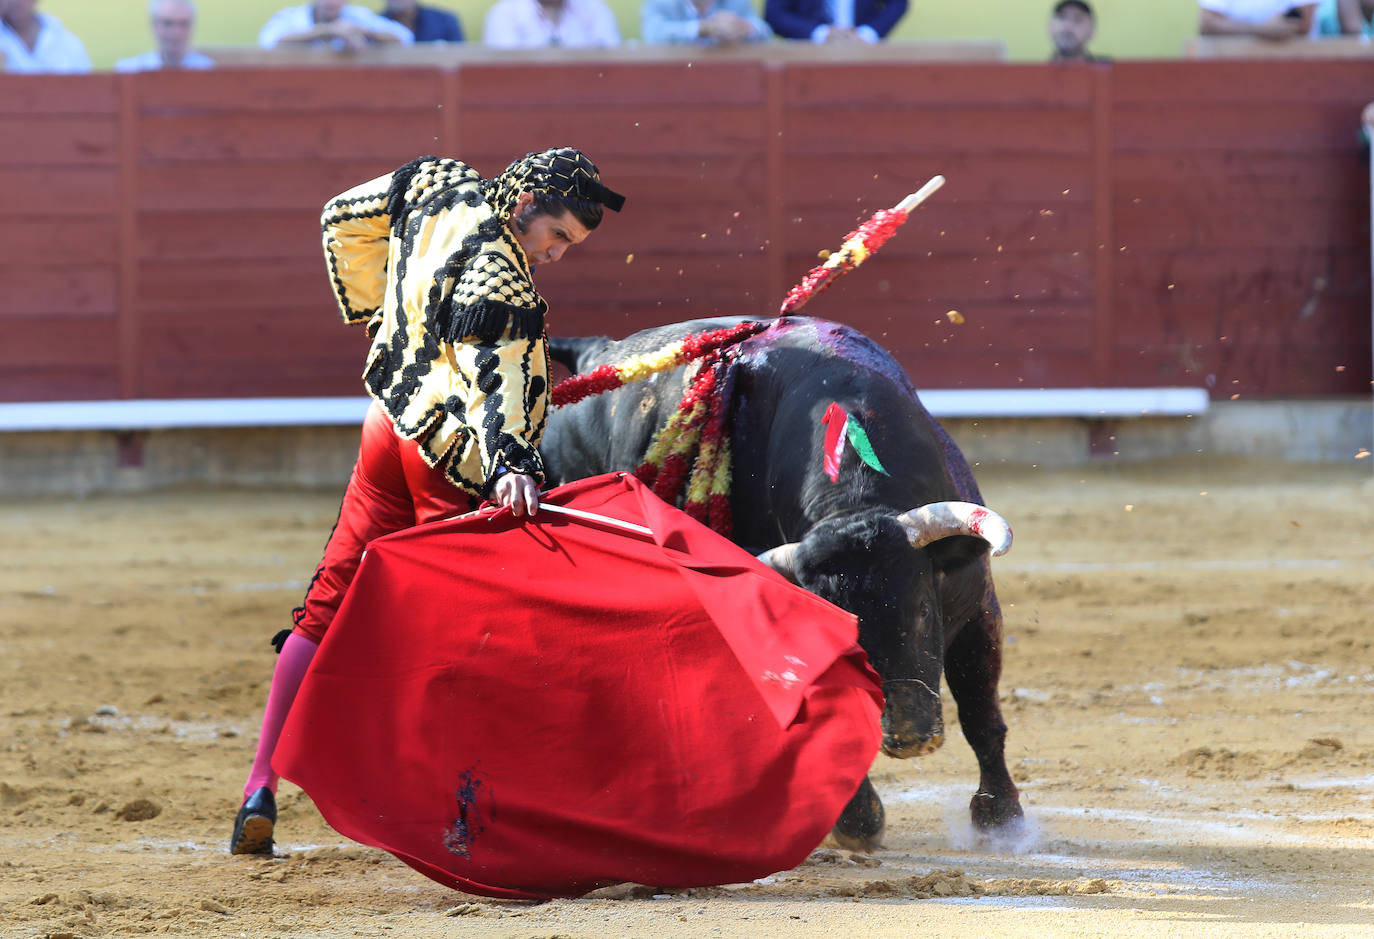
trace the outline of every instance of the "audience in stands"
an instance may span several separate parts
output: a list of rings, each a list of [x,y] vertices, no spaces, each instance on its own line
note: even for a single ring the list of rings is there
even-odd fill
[[[168,69],[209,69],[216,65],[208,56],[190,49],[197,13],[194,0],[152,0],[149,4],[150,21],[156,49],[140,55],[120,60],[114,65],[117,72],[132,72]]]
[[[907,9],[907,0],[766,0],[765,19],[779,37],[823,43],[862,42],[875,43],[885,37],[904,15]]]
[[[36,11],[38,0],[0,0],[0,54],[8,71],[23,73],[83,73],[91,71],[91,62],[83,43],[54,16]]]
[[[1249,36],[1278,41],[1307,36],[1311,30],[1317,0],[1199,0],[1200,11],[1199,30],[1202,35],[1231,36]]]
[[[1104,62],[1109,60],[1092,54],[1086,47],[1095,35],[1095,15],[1090,5],[1084,0],[1061,0],[1053,7],[1049,27],[1049,33],[1054,50],[1050,61],[1059,63],[1078,62]]]
[[[483,40],[487,46],[509,49],[551,47],[613,47],[619,44],[620,38],[614,14],[603,0],[497,0],[486,16]]]
[[[1369,37],[1374,35],[1374,0],[1320,0],[1317,6],[1311,35],[1315,38],[1326,36],[1349,35]]]
[[[641,35],[644,42],[654,44],[684,44],[693,43],[713,45],[769,40],[774,35],[767,22],[755,12],[751,0],[645,0],[641,13]]]
[[[260,31],[258,42],[262,48],[274,48],[280,45],[327,45],[342,51],[356,51],[372,45],[391,43],[411,44],[414,40],[411,32],[399,23],[360,5],[346,4],[341,0],[314,0],[314,2],[282,9],[272,16]]]
[[[459,19],[454,13],[433,7],[420,5],[416,0],[388,0],[382,12],[384,16],[405,26],[413,35],[415,42],[448,42],[457,43],[465,40]]]
[[[764,0],[764,16],[757,15],[753,0],[642,0],[641,31],[645,43],[714,45],[764,41],[776,36],[819,43],[877,43],[886,37],[907,12],[908,0]],[[325,45],[351,52],[376,44],[424,42],[464,42],[465,36],[457,14],[412,0],[384,0],[382,13],[342,0],[316,0],[278,10],[261,29],[257,42],[265,49],[283,45]],[[1199,33],[1211,36],[1249,36],[1272,40],[1343,35],[1374,37],[1374,0],[1199,0]],[[621,44],[615,15],[604,0],[495,0],[485,17],[483,41],[490,47],[513,49],[552,47],[610,48]],[[91,63],[83,43],[55,17],[37,11],[39,0],[0,0],[0,69],[15,72],[90,72]],[[148,0],[155,50],[117,61],[116,71],[213,68],[214,60],[190,48],[197,15],[195,0]],[[1095,14],[1089,0],[1059,0],[1053,7],[1048,30],[1053,45],[1052,62],[1105,62],[1087,48],[1095,36]]]

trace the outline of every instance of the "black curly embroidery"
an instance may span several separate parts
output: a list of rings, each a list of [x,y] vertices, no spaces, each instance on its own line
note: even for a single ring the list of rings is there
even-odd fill
[[[392,236],[400,239],[390,298],[396,328],[387,336],[378,335],[377,310],[354,315],[372,317],[373,357],[363,378],[366,387],[382,404],[400,435],[419,442],[421,455],[459,487],[476,494],[486,490],[486,480],[468,479],[459,467],[475,436],[486,442],[484,463],[489,470],[501,464],[543,480],[542,460],[518,438],[499,430],[505,421],[500,408],[511,392],[499,388],[483,408],[482,431],[469,425],[465,404],[458,395],[426,407],[423,413],[404,420],[434,363],[444,355],[443,343],[460,344],[473,338],[493,346],[504,338],[540,341],[547,360],[544,316],[548,306],[532,285],[528,260],[511,232],[496,214],[482,220],[437,271],[424,273],[431,278],[424,311],[407,311],[402,294],[416,242],[426,221],[460,205],[479,207],[490,192],[489,184],[456,161],[422,157],[401,167],[393,175],[385,192],[332,203],[333,217],[369,217],[389,213]],[[482,248],[496,241],[505,245],[509,256],[496,252],[493,259],[513,272],[512,285],[533,300],[533,306],[522,306],[486,296],[461,306],[454,303],[454,291]],[[545,379],[531,375],[531,349],[521,359],[527,391],[516,395],[525,408],[527,426],[547,387]],[[441,454],[431,451],[426,441],[442,428],[453,432]],[[486,382],[500,386],[499,356],[491,356]],[[410,316],[422,316],[425,329],[412,339]],[[371,202],[374,208],[350,214],[345,208]],[[423,184],[424,192],[418,199],[407,199]],[[430,184],[434,175],[446,178],[438,187]],[[542,434],[547,414],[539,422],[538,432]]]
[[[385,197],[385,208],[390,221],[393,234],[399,236],[406,217],[406,194],[410,188],[411,182],[424,163],[438,161],[437,156],[427,155],[408,162],[394,172]]]
[[[376,196],[371,194],[346,199],[340,198],[332,201],[327,205],[321,219],[322,235],[327,233],[330,227],[341,222],[382,216],[386,213],[382,207],[363,212],[341,211],[342,207],[377,201]],[[340,305],[342,317],[347,324],[352,325],[370,318],[378,313],[380,308],[373,308],[358,310],[351,305],[345,287],[339,274],[335,252],[325,251],[329,276]]]
[[[477,369],[477,388],[485,394],[482,422],[483,444],[486,453],[493,455],[491,473],[501,466],[533,477],[542,482],[544,478],[542,460],[536,451],[527,446],[523,441],[505,430],[504,404],[505,398],[500,369],[500,361],[491,344],[481,343],[476,361]]]

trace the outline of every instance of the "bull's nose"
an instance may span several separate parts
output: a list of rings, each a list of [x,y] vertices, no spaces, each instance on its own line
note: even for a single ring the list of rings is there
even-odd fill
[[[884,683],[885,706],[882,721],[883,731],[882,750],[887,756],[902,759],[926,755],[938,749],[945,739],[941,703],[937,692],[920,679],[890,679]]]

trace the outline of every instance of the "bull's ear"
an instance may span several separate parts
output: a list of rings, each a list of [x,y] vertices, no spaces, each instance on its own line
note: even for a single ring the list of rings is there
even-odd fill
[[[939,573],[950,573],[958,570],[977,560],[989,552],[989,543],[981,537],[965,535],[954,535],[938,539],[925,547],[933,566]]]
[[[798,583],[796,571],[796,553],[798,544],[794,542],[781,545],[767,550],[758,555],[758,559],[795,584]]]

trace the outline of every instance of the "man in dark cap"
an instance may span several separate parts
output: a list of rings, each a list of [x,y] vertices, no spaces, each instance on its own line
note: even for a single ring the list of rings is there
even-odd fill
[[[537,447],[547,419],[550,374],[545,343],[545,303],[531,280],[532,265],[556,262],[600,224],[603,207],[619,211],[625,199],[602,185],[597,167],[578,150],[563,148],[528,154],[489,180],[459,161],[425,156],[338,196],[326,204],[322,218],[324,255],[343,321],[365,325],[372,340],[362,378],[374,401],[364,421],[359,455],[334,528],[301,607],[292,612],[293,627],[274,638],[279,651],[257,749],[229,846],[233,854],[272,853],[277,779],[270,759],[296,691],[356,572],[365,546],[377,537],[424,522],[468,512],[485,498],[520,515],[536,513],[544,469]]]
[[[1053,7],[1049,28],[1050,37],[1054,47],[1051,62],[1104,62],[1109,60],[1091,54],[1086,47],[1095,35],[1095,18],[1092,8],[1086,0],[1061,0]]]

